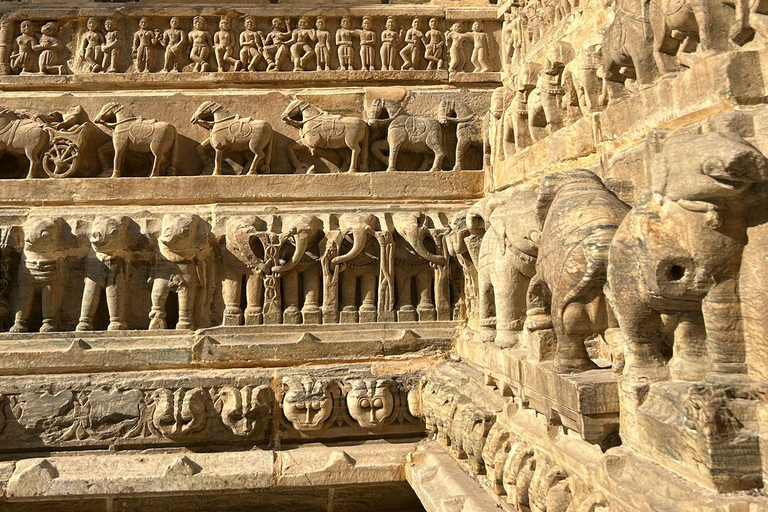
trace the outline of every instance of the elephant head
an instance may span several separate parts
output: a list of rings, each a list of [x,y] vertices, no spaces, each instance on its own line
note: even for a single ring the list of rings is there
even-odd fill
[[[450,255],[456,257],[469,251],[468,250],[465,240],[470,235],[470,231],[467,226],[467,220],[468,212],[460,212],[455,215],[450,224],[450,228],[445,237],[445,241]]]
[[[281,238],[284,240],[291,240],[294,250],[289,261],[285,262],[281,259],[281,264],[277,265],[272,268],[272,273],[284,273],[294,268],[300,261],[312,243],[316,242],[319,234],[322,228],[320,219],[311,215],[297,214],[295,215],[288,215],[283,218]]]
[[[437,265],[447,265],[447,258],[443,255],[434,254],[427,249],[424,244],[426,236],[431,236],[428,228],[425,226],[420,213],[408,213],[402,212],[393,214],[392,219],[396,230],[418,255],[428,261]]]
[[[95,252],[110,257],[118,256],[128,249],[129,244],[131,220],[127,216],[111,217],[97,217],[93,222],[89,238],[91,244]]]
[[[161,231],[158,241],[172,252],[181,255],[187,255],[191,253],[196,253],[206,247],[210,242],[210,226],[201,218],[196,214],[186,215],[165,215],[162,220]]]
[[[343,236],[352,236],[352,247],[347,253],[339,255],[331,260],[331,265],[339,265],[347,262],[359,256],[363,251],[367,243],[369,235],[371,238],[375,235],[377,223],[377,217],[372,214],[347,213],[340,215],[339,224]]]
[[[259,256],[254,250],[253,245],[254,240],[258,232],[257,225],[261,221],[254,217],[233,217],[227,221],[226,228],[226,249],[239,260],[249,266],[266,273],[268,269],[266,267],[263,260],[263,255]]]
[[[55,218],[34,218],[27,220],[24,226],[24,236],[25,252],[51,256],[55,258],[58,253],[63,253],[68,249],[72,247],[69,238],[74,238],[68,228],[70,228],[62,217]]]

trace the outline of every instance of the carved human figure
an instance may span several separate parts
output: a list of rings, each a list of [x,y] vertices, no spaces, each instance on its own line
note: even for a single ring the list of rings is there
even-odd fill
[[[146,73],[150,72],[154,61],[154,54],[153,49],[159,45],[160,29],[155,29],[154,31],[149,29],[149,19],[143,16],[139,21],[139,29],[134,33],[132,51],[132,57],[134,60],[134,65],[136,72],[142,72]]]
[[[147,257],[148,245],[147,239],[132,230],[132,221],[127,217],[105,217],[97,217],[92,224],[89,237],[92,250],[86,261],[86,274],[80,318],[76,331],[86,331],[94,329],[94,320],[102,293],[105,292],[109,315],[109,322],[107,330],[124,330],[128,328],[126,316],[126,306],[128,281],[131,271],[131,265],[134,260]]]
[[[397,54],[397,49],[402,38],[402,31],[398,32],[396,28],[396,23],[394,17],[388,17],[385,25],[385,29],[381,34],[381,46],[380,50],[381,66],[381,71],[391,71],[395,70],[395,61]]]
[[[421,47],[423,44],[424,34],[420,29],[421,22],[419,18],[414,18],[411,27],[406,31],[404,39],[405,45],[399,53],[403,61],[402,70],[406,70],[418,68],[421,57]]]
[[[473,34],[468,34],[464,33],[463,23],[455,22],[445,36],[447,47],[449,51],[449,72],[464,72],[467,62],[464,47],[465,43],[474,37]]]
[[[279,71],[285,61],[290,55],[290,50],[287,43],[292,38],[292,33],[290,25],[290,21],[288,18],[284,21],[279,18],[273,18],[271,24],[271,29],[265,38],[264,47],[264,56],[268,63],[267,71]]]
[[[201,16],[196,16],[193,20],[193,30],[189,32],[187,36],[191,48],[189,57],[192,67],[192,72],[205,72],[210,71],[210,65],[209,61],[213,44],[211,35],[207,28],[207,20]]]
[[[642,382],[649,383],[668,379],[688,381],[730,379],[746,372],[744,335],[739,290],[739,277],[743,250],[747,242],[746,198],[751,184],[768,180],[768,165],[761,152],[735,134],[717,132],[674,135],[655,130],[648,137],[648,172],[651,187],[621,224],[611,245],[607,294],[617,316],[625,342],[624,378],[630,383]]]
[[[39,332],[53,332],[59,329],[59,316],[67,272],[65,260],[77,247],[77,240],[62,217],[55,218],[29,218],[24,225],[24,246],[18,276],[17,306],[14,323],[10,331],[16,333],[29,331],[27,323],[32,313],[37,293],[39,291],[42,314],[42,325]]]
[[[84,63],[86,67],[86,72],[96,73],[103,71],[102,67],[104,56],[102,48],[105,43],[105,39],[99,28],[99,23],[96,18],[92,17],[87,19],[87,30],[81,37],[79,57]]]
[[[222,16],[219,22],[219,30],[214,35],[213,44],[213,48],[216,59],[219,72],[234,71],[240,71],[241,61],[235,58],[235,54],[236,35],[231,29],[231,22],[228,16]]]
[[[528,306],[528,327],[531,332],[553,326],[557,341],[553,370],[559,373],[573,373],[598,368],[590,358],[585,343],[588,337],[595,334],[604,335],[608,329],[616,329],[617,325],[603,292],[608,262],[608,250],[618,227],[629,210],[627,206],[605,187],[599,177],[585,169],[547,175],[542,182],[536,208],[536,221],[542,233],[535,276],[530,284]]]
[[[317,71],[330,71],[331,47],[331,34],[327,29],[327,21],[320,15],[316,20],[315,36],[317,41],[314,49],[317,60]]]
[[[29,20],[25,20],[20,24],[21,35],[15,39],[16,51],[11,55],[10,60],[11,69],[15,72],[23,74],[33,73],[37,60],[37,54],[40,50],[38,41],[35,35],[36,28],[35,23]]]
[[[322,223],[317,217],[301,214],[287,215],[282,218],[282,228],[280,237],[283,242],[279,263],[271,269],[271,273],[281,275],[283,283],[283,324],[320,324],[322,320],[321,302],[322,276],[319,261],[319,251],[318,244],[322,229]]]
[[[317,39],[314,29],[310,28],[310,22],[308,17],[302,16],[299,20],[297,28],[293,30],[291,39],[289,40],[291,56],[294,66],[293,71],[304,71],[309,60],[315,56],[315,52],[313,46]]]
[[[157,242],[152,281],[152,305],[149,330],[166,329],[166,301],[171,290],[178,295],[179,314],[176,330],[187,330],[207,326],[209,318],[213,287],[212,237],[209,224],[196,215],[178,215],[168,214],[163,217],[161,229]]]
[[[332,382],[324,380],[315,380],[309,377],[301,379],[290,377],[285,377],[282,382],[283,397],[282,402],[282,408],[284,416],[293,426],[297,430],[301,432],[314,432],[322,429],[331,417],[338,400],[338,385]]]
[[[361,69],[371,71],[375,70],[375,48],[377,40],[377,36],[376,32],[372,30],[373,24],[373,19],[369,16],[364,16],[362,20],[362,28],[357,31],[358,36],[360,40],[360,45]]]
[[[376,320],[376,288],[379,275],[379,250],[375,235],[378,220],[374,214],[345,213],[339,217],[339,237],[337,255],[329,261],[329,273],[339,272],[338,278],[340,297],[340,323],[372,322]]]
[[[536,87],[541,67],[538,63],[528,62],[521,67],[518,75],[513,79],[515,94],[505,112],[503,134],[505,158],[510,158],[514,153],[531,145],[533,141],[530,131],[528,102],[530,95]]]
[[[353,70],[353,58],[354,54],[353,47],[353,42],[356,32],[351,28],[352,26],[351,19],[346,16],[341,19],[340,28],[336,30],[335,38],[339,60],[340,70]]]
[[[103,56],[102,63],[102,69],[109,73],[116,73],[120,49],[122,45],[118,29],[117,24],[112,18],[107,18],[104,23],[105,34],[104,35],[104,43],[101,48]]]
[[[244,29],[240,36],[239,40],[241,49],[240,54],[241,68],[251,72],[256,71],[258,66],[262,61],[266,62],[263,52],[264,50],[264,35],[262,31],[256,29],[256,18],[253,16],[246,16],[244,20]]]
[[[474,72],[486,72],[490,70],[490,66],[488,62],[488,58],[490,55],[490,43],[489,36],[483,30],[483,23],[480,21],[475,21],[472,26],[471,36],[473,41],[473,49],[470,60],[474,67]]]
[[[174,390],[161,387],[150,394],[152,412],[151,419],[152,429],[161,435],[170,438],[182,438],[194,434],[203,430],[207,421],[207,405],[211,399],[203,388],[184,389],[182,388]]]
[[[395,384],[392,380],[361,379],[347,382],[347,392],[346,397],[347,409],[354,420],[363,428],[372,430],[382,428],[394,412],[395,402],[393,391]]]
[[[490,196],[478,202],[468,211],[466,224],[471,235],[482,236],[477,262],[478,306],[478,333],[482,342],[495,342],[501,349],[518,346],[525,321],[526,295],[530,281],[535,273],[536,260],[539,250],[539,236],[534,214],[536,195],[535,186],[520,186]]]
[[[163,72],[180,72],[183,67],[183,54],[186,43],[186,34],[181,28],[181,23],[179,17],[172,17],[169,22],[169,28],[164,31],[160,43],[165,49],[164,63]]]
[[[431,229],[427,226],[428,219],[419,213],[399,212],[392,215],[392,222],[399,237],[395,244],[395,288],[397,292],[396,303],[398,321],[413,321],[448,320],[450,313],[448,302],[449,285],[447,273],[448,258],[447,249],[442,239],[445,230]],[[417,297],[418,304],[413,303],[413,296]]]
[[[561,84],[563,71],[567,63],[573,59],[573,49],[569,43],[560,41],[551,48],[547,55],[547,61],[539,73],[536,88],[531,93],[528,103],[528,118],[530,133],[534,141],[538,141],[559,130],[563,127],[565,118],[564,101],[565,91]]]
[[[65,46],[57,37],[60,31],[58,23],[54,22],[47,22],[41,29],[42,35],[39,40],[39,43],[35,50],[40,52],[39,57],[39,72],[42,74],[51,74],[62,75],[66,73],[66,66],[60,64],[61,60],[61,53],[65,50]]]
[[[223,316],[223,325],[232,326],[243,324],[243,312],[245,325],[258,325],[263,323],[264,275],[271,269],[267,269],[264,260],[264,247],[256,234],[264,227],[262,222],[255,218],[235,217],[227,221],[225,237],[220,247],[222,262],[222,292],[225,308]],[[244,313],[241,305],[241,295],[242,283],[245,278],[246,286],[246,307]]]
[[[444,68],[445,35],[438,28],[438,20],[435,18],[430,18],[429,23],[429,29],[424,35],[425,52],[424,57],[428,62],[426,70],[431,70],[435,69],[440,70]]]

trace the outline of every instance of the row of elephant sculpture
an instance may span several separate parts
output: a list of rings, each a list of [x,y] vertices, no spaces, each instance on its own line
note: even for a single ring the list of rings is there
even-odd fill
[[[632,208],[616,197],[592,171],[578,170],[548,174],[539,185],[525,185],[487,197],[468,210],[446,237],[464,270],[467,306],[477,323],[478,339],[507,348],[525,349],[544,330],[555,331],[554,370],[565,374],[597,368],[585,342],[597,334],[614,341],[611,347],[614,369],[627,377],[654,381],[672,379],[692,380],[746,372],[744,335],[742,331],[739,286],[742,253],[747,241],[746,200],[753,184],[768,181],[768,165],[762,153],[738,135],[720,132],[674,134],[655,130],[648,139],[650,189]]]
[[[467,151],[473,146],[484,148],[483,119],[460,100],[443,100],[438,106],[436,118],[408,114],[396,101],[375,98],[370,105],[369,120],[329,113],[303,100],[293,100],[280,115],[282,120],[299,131],[299,138],[286,149],[294,172],[314,173],[315,166],[300,162],[299,152],[304,151],[319,158],[332,170],[367,171],[369,151],[391,171],[397,170],[398,154],[408,152],[423,155],[425,169],[431,152],[432,158],[431,171],[441,170],[446,154],[443,124],[456,128],[455,171],[460,171]],[[93,144],[87,131],[95,129],[82,108],[77,107],[67,112],[42,113],[29,110],[0,109],[0,152],[26,156],[29,161],[28,178],[42,177],[42,169],[51,177],[67,177],[75,174],[88,144]],[[243,154],[247,162],[243,168],[243,174],[270,173],[274,144],[274,131],[269,122],[229,113],[222,104],[206,100],[195,111],[189,122],[210,131],[210,136],[197,148],[202,161],[208,163],[214,176],[223,173],[225,159],[235,154]],[[179,157],[179,133],[171,123],[136,116],[120,103],[110,102],[103,106],[93,121],[110,129],[113,141],[96,149],[103,168],[110,168],[109,155],[113,154],[112,177],[121,177],[126,171],[126,157],[129,152],[151,154],[153,158],[150,176],[175,173]],[[371,129],[385,127],[385,138],[369,142]],[[342,165],[338,168],[329,157],[331,153],[341,157]]]
[[[111,331],[147,327],[146,304],[142,304],[142,295],[151,297],[148,329],[167,329],[168,294],[174,293],[178,296],[178,318],[175,329],[190,329],[211,326],[214,295],[219,291],[222,325],[295,324],[451,320],[451,296],[457,297],[460,291],[451,289],[449,256],[444,239],[446,228],[436,227],[430,217],[420,213],[402,212],[386,214],[346,213],[323,220],[311,214],[290,214],[272,217],[269,223],[257,217],[233,217],[227,221],[223,235],[214,236],[210,224],[195,214],[165,214],[156,235],[147,236],[136,222],[125,216],[98,217],[78,236],[63,218],[30,218],[23,227],[23,247],[17,273],[13,272],[13,254],[19,253],[10,241],[5,248],[6,296],[15,298],[16,309],[11,332],[27,332],[33,314],[42,313],[41,333],[67,329],[61,304],[68,305],[74,316],[79,311],[78,331],[92,330],[99,324]],[[105,295],[109,322],[98,320],[101,297]],[[74,304],[71,297],[77,297],[77,282],[84,282],[82,301]],[[128,322],[143,311],[143,321]]]

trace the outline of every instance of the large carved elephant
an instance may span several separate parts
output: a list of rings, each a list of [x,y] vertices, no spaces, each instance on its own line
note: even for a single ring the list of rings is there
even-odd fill
[[[484,233],[480,247],[477,264],[479,329],[480,339],[484,342],[496,342],[502,349],[516,346],[525,321],[526,293],[530,280],[534,276],[538,247],[538,233],[534,213],[537,195],[535,185],[525,185],[498,193],[479,202],[468,212],[467,224],[472,234],[477,235]]]
[[[185,214],[181,215],[168,214],[163,217],[160,236],[158,237],[153,271],[152,300],[149,329],[166,329],[166,302],[170,292],[175,291],[178,297],[179,313],[176,329],[181,330],[207,326],[210,318],[210,309],[213,291],[213,271],[212,250],[213,238],[208,223],[198,216]]]
[[[610,327],[615,327],[615,322],[608,308],[603,294],[610,243],[619,225],[629,210],[628,206],[607,190],[598,176],[587,169],[549,174],[542,182],[536,207],[536,219],[542,234],[535,276],[531,282],[528,296],[530,310],[548,310],[557,339],[554,368],[557,373],[569,373],[583,371],[597,367],[588,355],[585,341],[590,334],[602,334]],[[536,330],[538,326],[529,321],[529,329]]]
[[[16,333],[28,331],[28,320],[32,313],[36,292],[40,291],[40,297],[43,321],[39,332],[53,332],[59,329],[59,316],[64,290],[65,280],[67,276],[66,259],[78,245],[77,239],[63,218],[31,218],[24,223],[24,245],[22,259],[19,266],[17,305],[14,324],[10,331]]]
[[[447,249],[438,230],[427,228],[428,219],[424,215],[414,212],[399,212],[392,215],[392,221],[399,238],[395,245],[395,282],[397,315],[398,321],[448,320],[450,313],[448,303],[448,277],[447,272],[448,258]],[[413,287],[419,302],[414,309],[412,298]]]
[[[376,238],[378,219],[375,215],[366,213],[346,213],[339,216],[340,241],[339,254],[330,260],[330,267],[339,268],[340,318],[341,323],[370,322],[376,321],[377,306],[376,301],[376,289],[379,275],[380,250]]]
[[[244,325],[257,325],[263,322],[264,274],[268,272],[264,260],[264,248],[258,234],[263,232],[264,222],[254,217],[234,217],[227,221],[225,238],[220,246],[220,252],[222,263],[222,292],[225,308],[222,325],[240,325],[243,321],[243,312],[245,317]],[[240,305],[243,278],[246,284],[246,307],[244,312]]]
[[[322,277],[318,244],[322,231],[322,222],[315,216],[303,214],[285,215],[282,220],[281,241],[283,241],[279,263],[271,269],[272,273],[281,275],[283,280],[283,324],[320,324],[322,320],[321,301]]]
[[[482,237],[471,233],[467,223],[467,212],[458,212],[451,221],[449,231],[444,238],[450,256],[456,259],[462,271],[463,281],[463,287],[456,293],[460,297],[459,308],[463,304],[466,317],[474,320],[477,313],[478,274],[477,267]],[[461,317],[459,312],[454,318]]]
[[[743,248],[746,242],[745,198],[752,183],[768,180],[768,164],[760,152],[738,136],[724,133],[671,135],[657,130],[649,136],[651,192],[645,194],[621,225],[611,246],[607,293],[620,325],[626,345],[624,377],[630,381],[652,382],[669,379],[696,380],[719,375],[746,372],[744,340],[738,283]]]

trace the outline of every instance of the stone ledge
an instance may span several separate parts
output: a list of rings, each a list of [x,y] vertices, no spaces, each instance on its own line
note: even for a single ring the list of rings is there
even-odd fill
[[[301,326],[271,325],[248,327],[227,327],[203,329],[196,332],[173,331],[112,331],[12,334],[0,333],[0,375],[26,375],[65,372],[106,372],[153,369],[213,367],[217,368],[290,366],[326,362],[361,362],[395,356],[404,356],[449,350],[457,327],[455,322],[407,322],[397,323]]]
[[[433,201],[480,198],[483,192],[483,175],[482,171],[442,172],[386,172],[297,175],[212,176],[137,178],[81,178],[14,180],[0,180],[0,206],[105,205],[208,204],[218,202],[260,202],[359,200],[383,200],[406,199],[413,201],[429,199]]]

